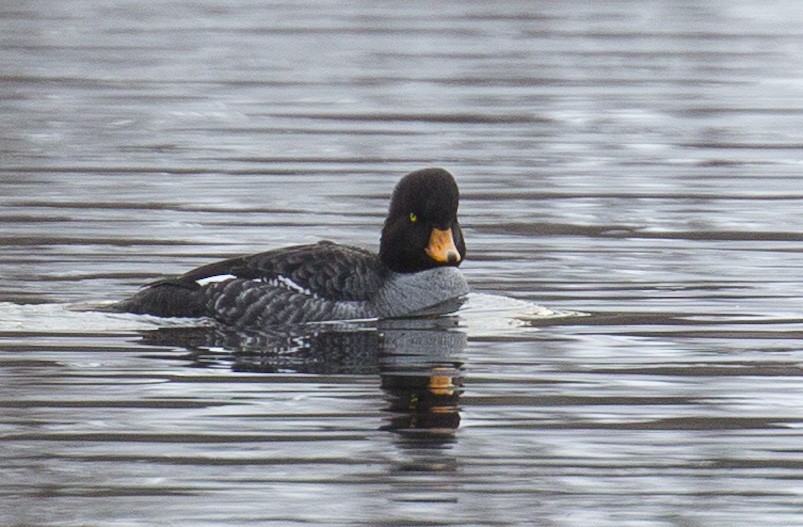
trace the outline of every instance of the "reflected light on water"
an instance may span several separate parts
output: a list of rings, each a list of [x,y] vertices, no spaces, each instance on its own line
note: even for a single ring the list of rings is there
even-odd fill
[[[18,526],[387,525],[597,527],[787,527],[803,524],[803,391],[801,127],[803,63],[800,2],[545,2],[376,4],[348,1],[307,3],[175,1],[156,3],[25,0],[0,4],[2,102],[0,114],[0,524]],[[473,292],[451,317],[236,332],[206,321],[168,320],[87,311],[86,306],[123,299],[146,282],[231,256],[327,239],[376,249],[392,186],[402,174],[430,165],[455,173],[461,190],[460,220],[469,250],[461,268]]]

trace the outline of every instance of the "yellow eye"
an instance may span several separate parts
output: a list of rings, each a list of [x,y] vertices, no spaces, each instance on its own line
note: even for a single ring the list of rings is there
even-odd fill
[[[415,213],[411,212],[409,216],[410,221],[413,223],[414,223],[417,221],[417,217]]]

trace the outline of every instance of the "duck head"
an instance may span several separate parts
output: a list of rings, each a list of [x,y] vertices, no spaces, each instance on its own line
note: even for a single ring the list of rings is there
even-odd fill
[[[385,265],[395,272],[416,272],[443,266],[459,266],[465,257],[466,249],[462,231],[457,219],[459,192],[453,177],[448,171],[438,168],[427,168],[410,173],[401,179],[394,190],[388,214],[383,227],[380,245],[380,257]]]

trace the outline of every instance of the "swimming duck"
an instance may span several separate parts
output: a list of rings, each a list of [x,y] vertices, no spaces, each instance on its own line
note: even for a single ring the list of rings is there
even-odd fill
[[[165,317],[209,317],[234,326],[260,327],[321,321],[403,317],[432,311],[439,312],[438,306],[451,306],[452,310],[468,292],[468,286],[458,267],[466,256],[465,240],[457,218],[459,191],[454,179],[448,171],[436,167],[411,172],[399,181],[392,195],[389,211],[382,230],[378,254],[362,248],[337,244],[330,241],[294,246],[221,261],[203,266],[176,277],[166,278],[150,284],[129,299],[110,306],[112,310]]]

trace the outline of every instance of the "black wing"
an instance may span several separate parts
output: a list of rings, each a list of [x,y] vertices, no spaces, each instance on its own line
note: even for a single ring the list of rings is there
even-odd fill
[[[381,285],[384,269],[377,255],[361,248],[340,245],[326,241],[314,244],[289,247],[222,261],[200,267],[181,276],[178,280],[185,283],[197,283],[212,282],[217,278],[233,277],[257,281],[324,299],[351,301],[368,300]]]

